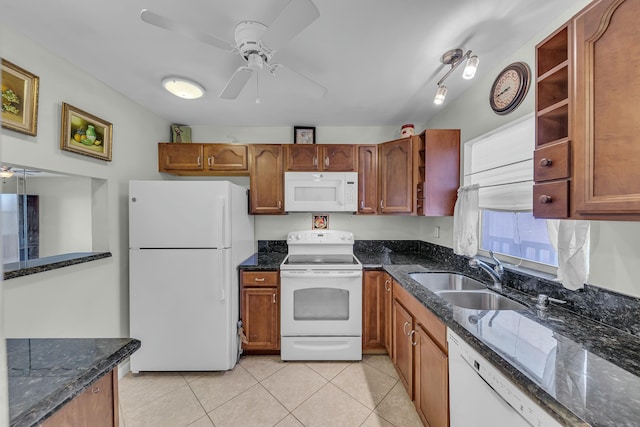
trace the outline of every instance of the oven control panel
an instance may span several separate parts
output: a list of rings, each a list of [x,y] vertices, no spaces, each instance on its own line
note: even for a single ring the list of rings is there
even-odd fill
[[[288,235],[287,241],[289,245],[294,244],[304,244],[308,245],[321,244],[353,244],[354,240],[353,234],[350,232],[334,230],[304,230],[302,231],[298,231],[290,232]]]

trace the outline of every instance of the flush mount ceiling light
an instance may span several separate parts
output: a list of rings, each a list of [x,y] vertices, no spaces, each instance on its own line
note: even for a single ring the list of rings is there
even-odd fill
[[[11,178],[14,174],[13,169],[12,171],[11,167],[6,166],[2,166],[0,169],[0,178]]]
[[[452,65],[449,70],[437,83],[438,88],[433,103],[440,106],[444,101],[447,93],[447,88],[443,84],[444,82],[457,67],[466,59],[466,65],[464,69],[462,77],[465,79],[472,79],[475,75],[479,62],[479,58],[475,55],[471,55],[472,51],[470,50],[463,54],[463,49],[453,49],[444,53],[441,58],[441,62],[446,65]]]
[[[200,84],[182,77],[172,76],[162,79],[162,86],[169,92],[178,97],[186,99],[196,99],[202,97],[205,93],[205,89]]]

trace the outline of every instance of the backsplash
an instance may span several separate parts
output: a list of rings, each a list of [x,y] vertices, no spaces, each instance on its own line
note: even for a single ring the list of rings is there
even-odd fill
[[[560,283],[514,270],[506,266],[503,284],[507,286],[533,296],[543,292],[551,297],[567,301],[562,308],[584,317],[600,322],[636,336],[640,337],[640,299],[621,294],[595,286],[586,284],[583,289],[575,291],[564,288]],[[354,243],[354,253],[417,254],[449,265],[452,271],[456,271],[484,281],[488,279],[485,272],[473,269],[468,264],[469,258],[454,254],[452,249],[442,246],[418,240],[359,240]],[[285,240],[258,240],[258,252],[272,252],[287,253],[288,248]],[[393,263],[390,257],[382,257],[383,262]]]

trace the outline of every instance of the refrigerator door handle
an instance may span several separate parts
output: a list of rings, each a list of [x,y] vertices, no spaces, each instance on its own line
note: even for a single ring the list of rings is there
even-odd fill
[[[225,237],[227,219],[225,217],[225,199],[221,196],[217,201],[218,216],[217,227],[218,225],[217,236],[216,235],[217,240],[216,245],[218,249],[226,247],[225,243],[226,239]]]

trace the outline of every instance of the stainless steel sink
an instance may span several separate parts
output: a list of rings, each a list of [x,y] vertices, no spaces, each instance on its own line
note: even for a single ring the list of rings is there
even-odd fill
[[[410,273],[409,277],[416,281],[426,288],[433,292],[444,291],[485,290],[487,286],[478,281],[463,275],[451,273],[435,272],[417,272],[415,273]]]
[[[469,309],[482,310],[522,310],[527,308],[526,306],[492,291],[441,291],[435,293],[448,302],[456,306]]]

